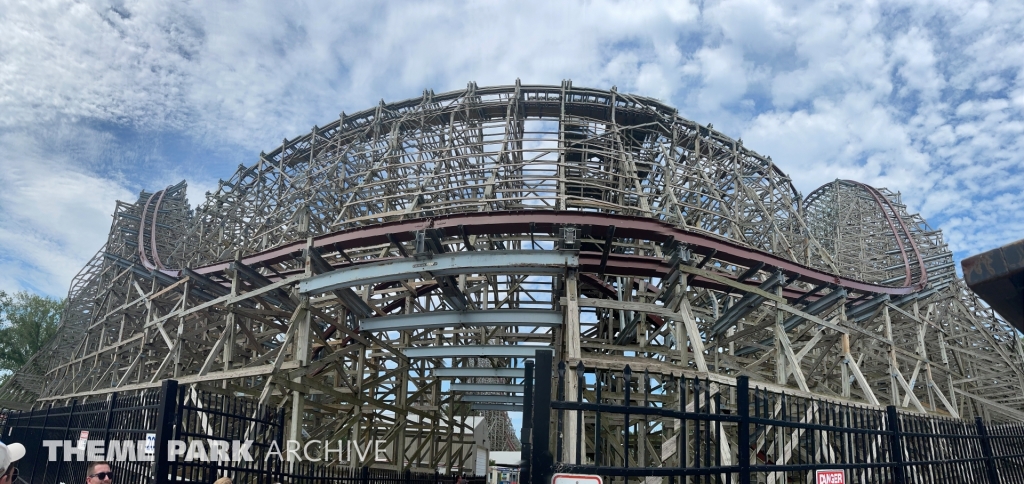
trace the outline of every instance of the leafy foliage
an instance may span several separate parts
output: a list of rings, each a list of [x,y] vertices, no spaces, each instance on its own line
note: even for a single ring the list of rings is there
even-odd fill
[[[11,296],[0,290],[0,371],[14,371],[20,368],[55,334],[63,308],[63,300],[44,297],[22,291]]]

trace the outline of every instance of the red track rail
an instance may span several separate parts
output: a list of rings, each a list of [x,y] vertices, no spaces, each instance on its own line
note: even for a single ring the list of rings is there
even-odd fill
[[[542,232],[557,233],[557,228],[565,225],[590,226],[593,233],[602,233],[610,226],[616,226],[615,237],[664,242],[671,237],[688,246],[693,252],[745,267],[764,262],[766,267],[781,270],[791,279],[798,277],[805,282],[834,285],[864,293],[899,295],[909,294],[923,289],[927,280],[923,277],[912,284],[896,287],[884,286],[841,277],[770,254],[709,235],[686,231],[655,220],[590,212],[542,211],[460,214],[427,219],[392,222],[323,235],[313,239],[313,246],[327,251],[351,249],[389,243],[388,234],[399,241],[412,240],[416,231],[431,229],[441,230],[448,237],[458,236],[464,231],[466,235],[479,235]],[[664,275],[669,271],[663,260],[649,257],[614,255],[609,258],[609,267],[619,266],[642,275]],[[295,242],[242,258],[241,262],[248,265],[264,263],[273,264],[300,257],[306,246],[306,242]],[[231,262],[222,262],[194,269],[197,273],[205,274],[223,271]],[[581,264],[586,265],[587,257],[581,257]]]
[[[839,183],[853,186],[862,190],[872,197],[887,223],[900,251],[900,255],[904,263],[905,275],[904,286],[911,287],[923,287],[927,280],[927,270],[925,266],[919,249],[915,241],[898,212],[886,196],[873,187],[853,180],[838,180]],[[916,258],[921,273],[917,282],[912,282],[912,271],[910,263],[911,257]],[[826,184],[812,192],[806,199],[808,204],[813,203],[820,195],[824,189],[831,185]],[[896,224],[909,242],[912,254],[909,254],[897,229]]]
[[[141,212],[139,225],[137,245],[139,257],[145,267],[150,270],[158,269],[165,270],[165,268],[160,260],[157,248],[157,220],[160,207],[167,190],[165,189],[152,194],[148,199]],[[153,211],[153,215],[149,230],[150,250],[153,260],[151,260],[149,254],[146,254],[144,242],[146,230],[147,213],[150,206],[153,202],[155,196],[157,199]]]

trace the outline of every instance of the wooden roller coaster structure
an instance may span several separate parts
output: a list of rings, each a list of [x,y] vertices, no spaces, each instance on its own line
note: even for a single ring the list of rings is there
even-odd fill
[[[1024,351],[1016,331],[983,305],[955,274],[953,259],[940,234],[902,204],[899,193],[838,179],[802,197],[772,160],[650,98],[571,86],[528,86],[516,85],[468,89],[378,106],[337,120],[290,141],[238,171],[193,211],[185,198],[185,182],[117,205],[108,242],[73,280],[58,335],[0,390],[4,407],[25,408],[153,388],[166,378],[287,408],[290,436],[297,439],[382,439],[408,457],[405,466],[454,469],[466,465],[460,442],[466,415],[487,414],[492,451],[519,445],[505,412],[516,410],[524,359],[543,346],[572,367],[581,362],[600,379],[602,368],[646,370],[655,378],[700,376],[727,383],[744,374],[769,389],[868,406],[893,405],[915,412],[1000,421],[1024,421]]]

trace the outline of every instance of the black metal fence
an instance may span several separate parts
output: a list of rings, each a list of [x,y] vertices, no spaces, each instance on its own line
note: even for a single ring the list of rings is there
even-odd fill
[[[553,368],[551,352],[537,352],[536,369],[528,362],[523,435],[526,483],[547,484],[555,473],[602,475],[606,483],[816,483],[816,472],[829,470],[843,472],[846,483],[931,483],[962,482],[999,484],[1024,483],[1024,424],[988,425],[979,418],[974,422],[902,412],[891,406],[884,409],[776,392],[758,387],[746,377],[720,381],[632,372],[628,365],[621,369],[589,369],[582,366]],[[556,374],[554,381],[542,375]]]
[[[79,404],[75,402],[66,407],[51,407],[29,412],[13,412],[7,415],[2,434],[2,441],[22,443],[29,452],[18,464],[20,478],[29,483],[66,483],[81,482],[86,476],[88,448],[78,448],[79,440],[84,439],[104,442],[104,449],[109,446],[111,441],[145,441],[147,433],[152,433],[156,426],[158,412],[161,402],[161,390],[156,389],[129,396],[120,396],[113,393],[108,400]],[[152,463],[138,460],[118,463],[118,479],[128,482],[145,482],[152,473]],[[65,441],[69,443],[68,449],[70,461],[65,461],[65,448],[44,447],[44,441]]]
[[[146,390],[130,397],[112,393],[106,400],[0,415],[0,441],[22,443],[29,452],[18,464],[21,480],[30,483],[75,483],[84,480],[88,463],[88,448],[78,453],[78,441],[83,440],[103,444],[101,454],[109,456],[113,445],[121,458],[113,459],[111,464],[118,483],[211,482],[222,476],[231,477],[234,483],[371,484],[454,484],[456,476],[431,472],[427,473],[363,467],[347,467],[308,461],[290,462],[286,460],[285,422],[283,411],[262,406],[249,399],[203,392],[168,379],[159,389]],[[250,458],[220,459],[209,455],[211,439],[220,442],[252,442],[243,449]],[[62,441],[62,448],[47,449],[43,441]],[[484,484],[484,477],[466,478],[466,484]],[[175,459],[154,459],[153,456],[167,456],[170,449],[177,453]],[[223,449],[229,457],[242,456],[233,448]],[[71,449],[71,461],[65,461],[65,447]],[[201,449],[207,458],[188,455]],[[137,442],[148,442],[151,448]]]
[[[170,435],[170,441],[177,441],[186,445],[181,459],[159,459],[154,475],[165,475],[191,482],[212,482],[223,476],[230,476],[236,483],[259,482],[283,482],[289,470],[288,463],[272,456],[273,446],[277,446],[279,454],[284,452],[284,412],[256,404],[253,400],[202,392],[190,387],[183,387],[167,392],[177,397],[165,400],[165,413],[172,418],[161,420],[160,435]],[[224,449],[230,459],[219,459],[209,455],[207,459],[186,458],[194,442],[199,444],[196,451],[210,440],[224,442],[252,442],[245,450],[249,458],[233,460],[234,449]],[[341,479],[326,480],[316,468],[305,469],[319,479],[310,482],[345,482]],[[167,455],[167,451],[159,448],[163,440],[158,437],[157,455]]]

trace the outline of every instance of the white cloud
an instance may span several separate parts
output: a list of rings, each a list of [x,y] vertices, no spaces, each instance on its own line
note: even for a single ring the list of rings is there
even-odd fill
[[[894,58],[898,65],[897,70],[898,74],[906,83],[906,89],[899,94],[906,96],[915,91],[928,100],[936,99],[945,85],[945,80],[936,70],[935,65],[936,61],[932,44],[926,31],[920,28],[913,27],[909,31],[898,36],[893,44]]]
[[[250,164],[257,153],[333,120],[344,110],[350,113],[387,101],[418,97],[423,89],[445,90],[515,82],[553,84],[570,77],[576,85],[610,88],[658,98],[678,107],[683,115],[744,140],[746,146],[772,157],[804,193],[833,178],[851,178],[901,191],[910,207],[945,229],[947,239],[960,256],[1000,245],[1024,234],[1018,179],[1024,177],[1024,5],[1017,2],[807,2],[731,0],[693,4],[686,2],[483,2],[340,4],[266,2],[254,5],[45,0],[4,6],[0,24],[0,141],[8,154],[0,166],[17,189],[3,191],[0,248],[8,252],[0,287],[22,285],[31,271],[42,271],[39,287],[63,287],[105,236],[116,197],[131,199],[140,187],[155,189],[188,177],[193,204],[221,177],[230,176],[240,159]],[[179,149],[160,144],[168,136],[198,147],[183,161]],[[48,262],[48,244],[68,255],[68,261]],[[53,194],[55,178],[82,188]],[[44,217],[32,216],[30,199],[43,207]]]
[[[64,295],[71,279],[106,241],[115,199],[131,200],[132,194],[116,181],[102,178],[68,168],[71,160],[23,133],[0,135],[0,150],[13,156],[0,157],[0,236],[0,245],[5,255],[0,256],[0,289],[13,290],[25,288],[51,295]],[[95,146],[82,146],[85,150],[94,152]]]
[[[97,2],[87,3],[55,1],[39,1],[6,6],[2,24],[4,32],[3,59],[0,69],[0,105],[7,114],[0,121],[0,127],[15,127],[34,122],[84,118],[100,119],[137,126],[181,126],[187,110],[182,110],[184,89],[187,84],[187,57],[195,55],[196,43],[191,26],[195,24],[182,9],[160,3],[114,8]]]

